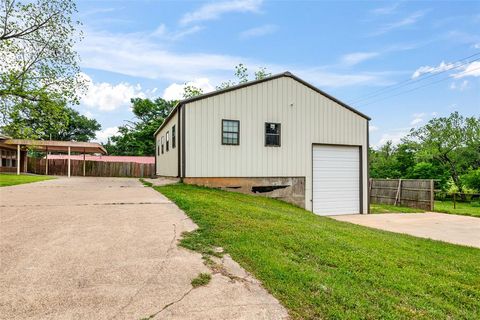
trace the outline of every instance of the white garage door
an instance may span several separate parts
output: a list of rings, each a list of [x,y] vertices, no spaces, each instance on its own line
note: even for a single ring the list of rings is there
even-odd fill
[[[359,147],[344,146],[317,145],[313,147],[313,212],[319,215],[328,215],[353,214],[360,213],[360,154]]]

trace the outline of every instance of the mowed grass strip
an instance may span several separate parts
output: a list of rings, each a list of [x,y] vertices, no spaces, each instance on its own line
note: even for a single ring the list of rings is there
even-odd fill
[[[480,217],[480,203],[476,202],[466,203],[468,202],[457,202],[455,209],[452,201],[435,201],[434,208],[433,212],[447,213],[451,214],[464,215],[476,217]],[[421,213],[426,211],[420,209],[401,206],[397,206],[384,204],[371,204],[371,213]]]
[[[237,262],[263,282],[264,286],[287,307],[292,318],[297,319],[380,319],[461,319],[480,319],[480,250],[476,249],[372,229],[317,216],[310,212],[280,201],[201,187],[178,184],[155,188],[182,208],[199,226],[198,230],[185,235],[181,245],[198,251],[205,252],[216,246],[223,247]]]
[[[435,201],[434,208],[434,212],[440,212],[452,214],[465,215],[476,217],[480,217],[480,202],[473,202],[469,203],[465,202],[456,202],[455,209],[453,201]]]
[[[370,212],[373,213],[421,213],[425,212],[424,210],[402,206],[398,206],[383,204],[373,204],[373,202],[370,206]]]
[[[2,174],[4,173],[0,174],[0,187],[11,186],[21,184],[36,182],[53,179],[55,178],[48,176],[26,175],[6,174]]]

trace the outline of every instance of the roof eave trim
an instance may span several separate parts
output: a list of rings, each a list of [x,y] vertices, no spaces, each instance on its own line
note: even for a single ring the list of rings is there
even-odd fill
[[[178,108],[179,108],[182,103],[183,105],[182,101],[181,101],[177,103],[172,110],[164,120],[157,130],[155,132],[153,135],[154,139],[161,130],[168,122],[173,116],[176,112]]]
[[[233,86],[223,89],[214,91],[204,94],[179,101],[172,111],[165,119],[161,126],[154,132],[154,138],[166,124],[175,113],[180,106],[189,103],[207,98],[218,95],[264,82],[272,80],[283,77],[289,77],[299,82],[320,94],[344,107],[367,120],[371,120],[371,118],[359,111],[345,103],[330,95],[313,85],[302,79],[294,75],[291,72],[287,71],[282,73],[276,74],[265,78],[244,83]]]

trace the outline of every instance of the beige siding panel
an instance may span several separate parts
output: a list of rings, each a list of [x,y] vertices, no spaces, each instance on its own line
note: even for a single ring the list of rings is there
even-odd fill
[[[276,79],[192,102],[185,105],[186,119],[186,177],[306,177],[306,208],[311,209],[312,177],[312,144],[337,144],[362,146],[362,154],[364,191],[363,195],[364,213],[367,209],[367,178],[366,174],[367,136],[367,120],[288,76]],[[240,146],[221,145],[221,127],[222,119],[240,120]],[[281,147],[265,147],[264,127],[266,122],[281,122]]]
[[[156,148],[155,152],[156,160],[156,174],[162,176],[167,176],[174,177],[178,176],[178,156],[179,140],[178,115],[177,111],[168,122],[155,137],[156,141]],[[168,153],[166,150],[166,146],[164,146],[164,154],[161,153],[161,137],[164,137],[164,144],[166,144],[166,134],[167,130],[169,132],[170,140],[170,147]],[[175,125],[176,130],[176,147],[172,149],[172,127]],[[160,148],[160,153],[159,155],[158,148]]]

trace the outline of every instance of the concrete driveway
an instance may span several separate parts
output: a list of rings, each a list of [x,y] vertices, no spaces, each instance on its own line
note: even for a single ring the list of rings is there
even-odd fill
[[[197,227],[172,203],[153,189],[144,187],[135,179],[113,178],[82,178],[78,177],[0,188],[0,319],[138,319],[151,317],[151,319],[282,319],[288,317],[285,309],[254,279],[227,256],[221,262],[223,267],[214,272],[205,266],[200,255],[177,246],[177,242],[183,232],[192,230]],[[201,272],[212,273],[212,280],[207,286],[193,289],[190,283]]]
[[[369,227],[421,237],[480,248],[480,218],[466,216],[437,213],[429,213],[407,214],[400,213],[396,214],[381,214],[359,215],[331,216],[336,220],[345,221]]]

